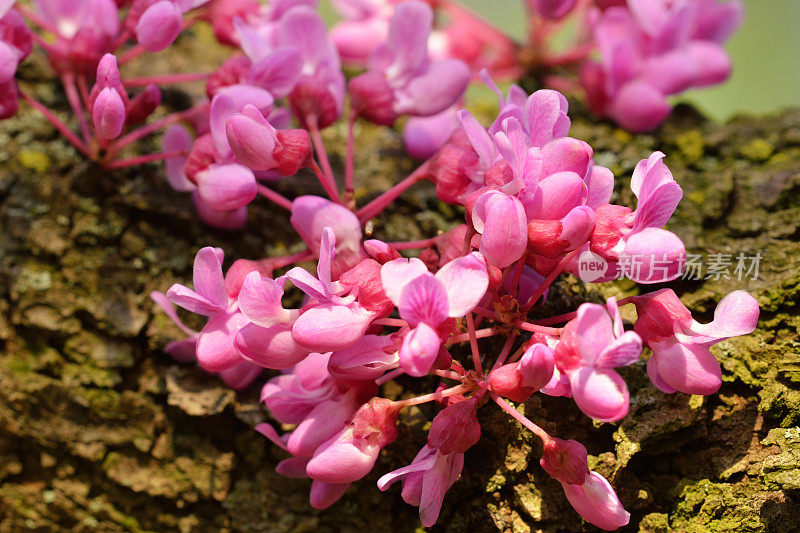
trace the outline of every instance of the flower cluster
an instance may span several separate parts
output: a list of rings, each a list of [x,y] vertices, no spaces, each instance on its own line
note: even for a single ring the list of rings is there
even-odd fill
[[[314,0],[272,0],[265,6],[253,0],[36,0],[31,8],[6,1],[0,3],[0,117],[13,116],[20,98],[41,112],[81,152],[110,170],[163,159],[172,188],[191,195],[200,218],[211,226],[234,230],[247,224],[248,205],[260,196],[286,210],[305,250],[282,257],[234,261],[225,272],[223,250],[207,246],[195,256],[192,289],[179,284],[150,296],[187,336],[164,348],[178,361],[194,362],[238,391],[272,371],[260,397],[275,421],[292,428],[281,435],[266,422],[255,428],[291,456],[276,467],[285,476],[311,478],[310,503],[317,508],[329,507],[372,470],[379,454],[397,438],[398,413],[411,406],[435,401],[441,408],[431,423],[426,444],[411,463],[379,478],[380,491],[400,481],[403,500],[419,508],[422,525],[436,523],[445,495],[465,467],[465,454],[481,437],[478,408],[495,405],[542,439],[541,467],[562,485],[568,502],[588,521],[609,531],[628,523],[629,516],[607,479],[590,470],[584,445],[550,435],[508,402],[524,402],[536,393],[571,398],[582,412],[598,422],[617,422],[629,412],[629,390],[617,368],[638,363],[645,345],[652,351],[646,370],[655,387],[667,393],[713,394],[721,385],[721,369],[709,347],[722,340],[754,331],[759,311],[756,300],[739,290],[721,300],[711,324],[698,324],[671,289],[580,305],[573,313],[532,321],[559,275],[578,274],[587,257],[604,266],[585,282],[610,282],[624,272],[640,285],[667,282],[680,277],[687,253],[680,238],[664,228],[683,195],[659,151],[637,164],[630,182],[636,209],[610,203],[614,186],[613,172],[595,163],[590,145],[569,135],[568,100],[558,91],[544,88],[529,95],[517,84],[502,93],[492,79],[517,77],[528,68],[556,88],[576,83],[552,74],[577,67],[593,108],[635,131],[653,128],[670,112],[664,98],[690,87],[720,82],[730,68],[720,45],[740,22],[740,3],[705,0],[600,1],[530,0],[531,42],[523,47],[453,1],[335,0],[343,19],[328,31]],[[361,207],[354,197],[355,124],[358,119],[389,127],[404,121],[403,139],[410,154],[425,161],[412,174]],[[431,181],[440,200],[464,208],[464,223],[443,234],[410,243],[366,238],[363,228],[411,186]],[[202,21],[210,23],[217,39],[235,51],[216,71],[130,78],[119,71],[134,57],[167,49],[185,28]],[[14,73],[36,41],[61,79],[79,127],[78,134],[15,84]],[[207,98],[192,107],[144,124],[160,105],[162,84],[204,80]],[[499,96],[499,114],[487,127],[462,107],[467,84],[477,76]],[[342,188],[326,153],[321,131],[343,118],[349,128]],[[328,196],[282,196],[269,185],[303,170],[313,173]],[[382,396],[382,385],[402,375],[439,381],[437,388],[421,396],[392,399]],[[569,14],[584,19],[575,48],[556,53],[546,45]],[[119,154],[137,140],[165,128],[162,152],[122,159]],[[208,318],[199,332],[184,325],[174,306]],[[638,318],[626,332],[619,308],[634,305]]]

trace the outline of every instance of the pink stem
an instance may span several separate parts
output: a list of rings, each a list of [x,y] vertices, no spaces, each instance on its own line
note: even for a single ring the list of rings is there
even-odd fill
[[[441,8],[455,18],[462,16],[468,18],[477,23],[477,30],[483,33],[487,40],[504,43],[513,43],[513,40],[504,32],[500,29],[494,26],[481,16],[457,2],[453,1],[445,1],[441,3]]]
[[[542,284],[537,289],[534,293],[528,300],[522,308],[522,310],[526,312],[534,305],[556,278],[564,269],[568,265],[572,258],[580,252],[580,248],[567,254],[557,266],[548,275]]]
[[[448,370],[432,370],[431,373],[443,378],[457,381],[461,381],[461,376],[456,372]]]
[[[558,336],[562,334],[563,328],[552,328],[521,321],[516,321],[512,324],[516,327],[525,331],[540,333],[547,335],[551,335]]]
[[[482,366],[478,347],[476,331],[472,312],[468,312],[466,316],[469,338],[471,351],[472,353],[474,369],[480,375],[482,372]]]
[[[79,123],[83,136],[84,142],[88,144],[92,138],[92,135],[86,119],[86,112],[81,101],[77,88],[73,74],[63,74],[62,79],[68,101]]]
[[[126,64],[137,57],[148,52],[141,44],[137,44],[124,53],[118,58],[119,67]]]
[[[507,359],[514,341],[516,339],[516,335],[508,337],[497,359],[491,369],[490,372],[503,365]]]
[[[413,185],[425,178],[428,168],[429,163],[425,162],[411,174],[400,182],[358,210],[357,214],[362,223],[374,217],[381,212],[406,190]]]
[[[56,47],[45,40],[41,36],[34,32],[32,32],[31,35],[34,41],[36,41],[48,54],[52,54],[56,53]]]
[[[174,157],[179,157],[188,155],[186,151],[173,151],[175,152],[159,153],[142,155],[126,159],[122,159],[110,162],[104,165],[105,168],[110,169],[120,169],[156,161],[167,159]]]
[[[543,65],[550,67],[562,66],[582,61],[594,50],[595,45],[592,41],[576,47],[572,49],[559,54],[543,58],[542,61]]]
[[[116,50],[125,44],[133,35],[127,28],[121,32],[114,45],[113,49]]]
[[[141,128],[134,130],[117,140],[109,151],[111,158],[115,155],[123,148],[161,129],[173,124],[192,117],[205,111],[209,104],[205,102],[183,111],[174,113]]]
[[[347,197],[352,197],[354,190],[354,153],[355,135],[354,128],[356,117],[356,112],[351,111],[348,118],[348,130],[345,172],[345,189]]]
[[[45,106],[26,93],[20,90],[20,97],[32,107],[40,112],[77,150],[87,157],[91,157],[86,146],[82,140],[75,134],[59,119]]]
[[[260,184],[258,186],[258,193],[271,201],[277,205],[291,212],[293,204],[293,202],[282,195],[270,189],[264,185]]]
[[[437,237],[432,238],[414,241],[403,241],[386,243],[398,250],[416,249],[420,249],[427,248],[432,246],[436,243]]]
[[[86,78],[83,76],[78,76],[77,80],[79,92],[84,106],[88,111],[90,108],[90,94],[88,88],[88,84]]]
[[[540,438],[545,443],[549,442],[551,438],[547,432],[520,413],[511,405],[492,391],[488,391],[489,396],[493,399],[498,406],[506,412],[513,418]]]
[[[341,202],[335,182],[334,174],[321,135],[318,125],[318,119],[314,115],[306,117],[306,121],[315,151],[319,159],[322,170],[328,184],[325,188],[332,200],[337,203]],[[328,191],[329,187],[333,190]]]
[[[386,318],[382,318],[373,321],[372,323],[376,325],[395,327],[404,327],[408,325],[407,321],[400,319]]]
[[[547,319],[538,320],[534,323],[538,325],[543,325],[543,326],[567,322],[577,317],[577,311],[564,314],[546,318]],[[631,303],[631,297],[627,297],[617,301],[617,306],[622,306]]]
[[[476,339],[481,338],[485,338],[493,336],[501,333],[500,329],[492,327],[494,328],[488,328],[477,330],[475,332]],[[447,341],[447,345],[457,344],[463,342],[470,340],[470,333],[468,332],[451,336]]]
[[[328,175],[322,170],[315,160],[311,159],[310,167],[315,174],[318,180],[328,195],[331,200],[337,203],[342,203],[334,181],[330,179]]]
[[[395,369],[390,371],[375,380],[376,385],[380,386],[404,374],[406,371],[400,368]]]
[[[468,392],[473,389],[471,386],[462,384],[451,388],[417,397],[395,402],[395,405],[402,408],[425,403]]]
[[[199,81],[207,79],[211,73],[180,73],[168,75],[154,76],[148,76],[123,79],[123,84],[128,87],[136,87],[145,86],[149,84],[154,84],[158,85],[171,84]]]

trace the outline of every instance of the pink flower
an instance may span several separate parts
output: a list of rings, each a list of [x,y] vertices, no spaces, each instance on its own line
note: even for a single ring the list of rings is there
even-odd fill
[[[758,302],[745,291],[737,290],[724,297],[716,307],[713,321],[707,324],[701,324],[693,320],[690,313],[671,289],[663,289],[656,292],[633,298],[639,316],[633,328],[653,351],[653,356],[648,362],[647,368],[649,377],[658,388],[667,393],[679,391],[691,394],[711,395],[718,390],[721,384],[721,372],[719,364],[708,347],[732,337],[752,333],[757,325],[759,310]]]
[[[133,15],[132,20],[128,21],[128,25],[135,23],[135,34],[138,42],[150,52],[158,52],[163,50],[173,43],[182,30],[184,13],[205,4],[210,0],[136,0],[131,9]]]
[[[656,151],[646,160],[640,161],[633,173],[631,187],[638,200],[636,211],[632,213],[628,208],[607,204],[596,209],[597,221],[591,239],[590,250],[609,261],[609,271],[600,281],[612,279],[621,272],[638,283],[654,283],[673,280],[681,274],[685,261],[685,248],[679,237],[662,228],[668,221],[682,197],[682,191],[663,161],[664,154]]]
[[[693,87],[701,87],[720,83],[728,77],[731,67],[730,60],[722,45],[741,23],[743,16],[743,3],[736,1],[720,3],[715,0],[688,0],[680,3],[668,0],[650,0],[609,7],[596,17],[593,34],[602,55],[601,63],[586,62],[582,76],[582,81],[590,98],[590,103],[596,112],[610,116],[624,127],[637,132],[648,131],[658,126],[671,113],[667,97]]]
[[[212,372],[219,372],[235,366],[244,360],[234,344],[235,336],[239,329],[247,323],[246,318],[239,312],[235,294],[229,296],[222,271],[223,250],[216,248],[207,247],[199,250],[194,260],[193,290],[178,284],[173,285],[166,293],[167,299],[174,304],[195,313],[209,317],[208,321],[197,337],[197,360],[201,367]]]
[[[430,274],[422,261],[416,258],[408,260],[398,259],[386,263],[381,270],[381,277],[385,294],[398,308],[401,316],[413,329],[406,337],[400,350],[400,366],[410,375],[419,377],[427,374],[435,360],[442,342],[436,328],[449,317],[460,317],[471,311],[481,300],[488,287],[488,277],[485,260],[480,253],[474,252],[466,256],[453,260],[440,269],[436,275]]]
[[[523,205],[517,198],[496,190],[490,190],[479,197],[472,208],[472,224],[476,231],[482,236],[480,242],[480,251],[486,259],[488,263],[499,268],[506,268],[521,258],[527,246],[527,221]]]
[[[571,393],[578,407],[587,415],[597,420],[607,422],[620,420],[627,414],[629,406],[629,394],[627,386],[614,368],[631,364],[637,361],[642,349],[642,341],[638,334],[632,331],[624,332],[616,301],[612,297],[608,303],[608,309],[596,304],[585,303],[578,308],[577,317],[566,325],[554,353],[560,371],[568,377]]]
[[[378,481],[378,488],[383,491],[397,481],[402,481],[403,486],[402,493],[403,500],[410,505],[419,506],[422,525],[429,528],[434,525],[438,518],[445,493],[457,480],[464,466],[464,454],[456,452],[445,454],[426,444],[415,457],[410,465],[400,468],[381,477]]]
[[[196,354],[197,338],[199,333],[187,327],[179,318],[174,307],[163,293],[152,291],[150,297],[164,312],[188,337],[185,339],[169,342],[163,350],[170,355],[177,361],[182,363],[197,362]],[[219,377],[230,387],[235,390],[241,390],[247,387],[262,374],[262,368],[246,361],[237,364],[218,373]]]
[[[433,23],[433,13],[428,4],[413,0],[397,4],[389,29],[387,42],[374,53],[370,61],[370,71],[351,80],[349,86],[354,108],[359,115],[379,124],[391,125],[399,115],[428,116],[438,114],[456,102],[462,95],[470,79],[470,69],[460,60],[445,60],[430,62],[428,55],[428,39]]]

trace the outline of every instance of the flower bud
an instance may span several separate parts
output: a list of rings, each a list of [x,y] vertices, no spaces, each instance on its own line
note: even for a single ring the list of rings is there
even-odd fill
[[[476,230],[482,235],[481,239],[480,250],[489,263],[500,268],[508,267],[520,258],[524,252],[527,245],[526,216],[522,203],[515,197],[507,195],[499,191],[487,191],[475,202],[472,212],[472,222]]]
[[[563,483],[580,485],[584,483],[589,474],[587,450],[580,442],[573,440],[564,440],[557,438],[552,438],[544,443],[543,455],[540,461],[542,468],[553,478]]]
[[[308,166],[311,156],[311,143],[309,135],[307,131],[302,129],[277,130],[277,145],[273,155],[277,163],[276,171],[285,176],[292,176],[296,174],[300,168]]]
[[[160,105],[162,96],[161,92],[157,86],[153,84],[148,84],[144,89],[131,100],[128,112],[127,121],[130,125],[142,124],[155,110]]]
[[[228,142],[234,155],[239,162],[252,170],[259,171],[272,170],[277,165],[273,154],[277,144],[276,129],[265,119],[263,115],[255,106],[248,104],[243,107],[242,112],[233,114],[226,122],[226,134]]]
[[[371,239],[364,241],[363,245],[366,253],[372,258],[379,263],[384,264],[390,261],[401,257],[400,253],[395,249],[386,243],[376,239]]]
[[[349,82],[348,87],[354,111],[360,116],[379,125],[392,126],[397,118],[397,115],[393,109],[394,99],[394,93],[382,74],[375,72],[367,72],[354,78]]]
[[[136,26],[136,39],[148,52],[160,52],[173,43],[181,31],[183,22],[183,15],[178,5],[168,0],[162,0],[148,7],[142,14]]]
[[[113,139],[119,136],[122,132],[125,122],[126,114],[124,102],[117,91],[109,87],[105,87],[100,93],[94,103],[92,110],[92,117],[95,128],[98,134],[105,139]]]
[[[462,453],[478,442],[481,432],[476,413],[478,398],[474,396],[466,400],[449,406],[436,415],[432,422],[428,437],[428,442],[431,447],[437,449],[443,454],[447,454],[455,452]]]

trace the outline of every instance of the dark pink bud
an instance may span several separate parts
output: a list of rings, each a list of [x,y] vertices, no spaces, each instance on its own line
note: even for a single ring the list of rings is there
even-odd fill
[[[367,72],[349,81],[348,87],[354,111],[360,116],[379,125],[392,126],[398,117],[393,108],[394,102],[394,95],[384,76],[377,72]]]
[[[127,120],[130,125],[142,124],[155,110],[161,104],[161,92],[156,85],[150,84],[131,100],[128,112]]]
[[[125,104],[117,91],[113,88],[107,87],[100,92],[94,103],[92,110],[92,117],[93,123],[98,134],[105,139],[113,139],[119,136],[122,132],[126,117],[126,113]]]
[[[239,41],[238,36],[233,22],[238,18],[246,20],[249,15],[258,15],[261,5],[257,0],[213,0],[206,5],[206,7],[204,19],[208,21],[212,26],[216,38],[220,43],[232,46],[239,46]]]
[[[570,211],[562,220],[530,220],[527,227],[528,235],[528,248],[531,253],[552,259],[561,257],[567,252],[577,249],[587,242],[595,227],[595,215],[593,210],[587,206],[578,206]]]
[[[583,484],[589,474],[587,451],[582,444],[574,440],[564,440],[557,438],[551,438],[544,445],[543,455],[540,461],[542,468],[553,478],[563,483],[578,485]]]
[[[311,156],[311,143],[309,135],[307,131],[302,129],[277,130],[277,145],[274,154],[277,164],[276,170],[281,174],[285,176],[291,176],[296,174],[300,168],[308,166]]]
[[[427,177],[436,184],[436,195],[441,201],[452,204],[461,203],[471,184],[470,173],[476,169],[479,162],[478,157],[462,130],[457,130],[446,145],[430,159],[431,169]]]
[[[302,76],[288,97],[292,109],[302,126],[307,127],[306,118],[312,116],[316,117],[319,129],[329,126],[339,118],[341,111],[341,106],[337,95],[333,93],[328,84],[323,80],[310,76]]]
[[[619,241],[622,234],[622,230],[630,227],[633,223],[633,213],[629,208],[622,206],[610,204],[599,206],[595,211],[595,226],[591,238],[591,251],[607,258],[609,252]]]
[[[354,438],[377,439],[378,445],[382,448],[393,442],[397,436],[397,419],[400,410],[395,402],[384,398],[375,397],[361,406],[353,416],[352,421]]]
[[[158,52],[163,50],[173,43],[181,31],[183,20],[183,13],[177,4],[168,0],[161,0],[147,8],[142,14],[136,26],[136,39],[148,52]]]
[[[489,378],[489,384],[496,393],[517,402],[523,402],[549,382],[553,375],[555,367],[553,351],[544,344],[534,344],[525,351],[519,362],[505,365],[491,372]]]
[[[226,121],[226,133],[228,142],[237,160],[249,168],[256,171],[264,171],[274,169],[277,164],[274,157],[277,142],[276,129],[270,125],[261,112],[254,106],[249,104],[244,106],[241,113],[235,113]]]
[[[273,269],[272,265],[268,260],[256,261],[244,259],[238,259],[230,267],[225,276],[225,284],[228,295],[232,298],[236,298],[240,291],[246,276],[253,271],[259,272],[263,277],[272,277]]]
[[[428,437],[428,442],[431,447],[437,449],[443,454],[447,454],[455,452],[463,453],[480,440],[481,429],[476,414],[478,400],[476,396],[464,401],[449,406],[436,415],[432,422]]]

